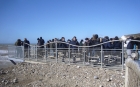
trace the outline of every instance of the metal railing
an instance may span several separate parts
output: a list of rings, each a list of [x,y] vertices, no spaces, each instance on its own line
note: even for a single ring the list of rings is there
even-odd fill
[[[8,57],[10,58],[14,58],[24,60],[24,47],[22,46],[16,46],[8,45]]]
[[[30,45],[28,49],[24,49],[25,56],[25,60],[35,61],[42,62],[52,61],[53,62],[64,62],[69,64],[76,63],[74,64],[88,65],[92,65],[92,66],[104,68],[105,67],[123,67],[121,68],[123,71],[124,67],[125,58],[127,58],[127,49],[124,48],[124,43],[123,41],[119,41],[122,43],[122,49],[105,49],[104,50],[103,45],[107,43],[112,42],[112,41],[105,42],[100,44],[89,46],[80,46],[74,45],[64,42],[56,41],[58,42],[54,42],[48,43],[45,45],[40,46],[34,45]],[[67,45],[67,48],[61,48],[57,47],[59,43],[60,44],[63,43]],[[55,47],[53,48],[46,48],[46,45],[48,45],[49,43],[49,45],[54,44]],[[134,41],[140,42],[140,41],[136,40],[131,40]],[[120,40],[113,40],[114,42]],[[43,46],[45,48],[39,48]],[[71,48],[72,45],[75,48]],[[97,45],[99,48],[96,49]]]
[[[113,67],[117,68],[118,67],[123,70],[124,68],[124,64],[125,60],[127,57],[127,49],[124,48],[124,42],[122,41],[120,41],[122,46],[122,49],[105,49],[104,50],[103,45],[107,43],[112,42],[113,41],[110,41],[102,43],[96,45],[88,46],[80,46],[74,45],[64,42],[56,41],[58,42],[54,42],[48,43],[45,45],[40,46],[34,45],[29,45],[28,48],[24,48],[22,45],[21,47],[15,46],[8,46],[8,56],[11,58],[17,58],[22,59],[26,61],[30,61],[45,62],[51,61],[52,62],[63,62],[68,64],[72,64],[87,65],[91,65],[91,66],[104,68],[109,67],[109,68]],[[67,45],[67,48],[59,48],[58,44],[62,44],[63,43]],[[45,46],[53,44],[54,44],[55,47],[51,48],[48,48]],[[131,40],[134,41],[140,42],[140,41],[136,40]],[[114,42],[120,40],[113,40]],[[73,46],[75,48],[70,48]],[[43,48],[40,47],[44,46],[43,47]],[[98,49],[97,47],[98,45]],[[132,50],[131,48],[130,50]]]

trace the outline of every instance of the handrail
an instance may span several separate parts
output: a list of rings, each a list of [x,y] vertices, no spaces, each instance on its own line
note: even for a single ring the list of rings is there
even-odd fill
[[[37,47],[47,46],[46,45],[52,43],[63,43],[67,44],[71,46],[80,47],[93,47],[105,44],[111,42],[115,42],[119,41],[122,42],[124,40],[111,40],[113,41],[109,41],[98,44],[89,46],[80,46],[67,43],[69,42],[64,42],[60,41],[52,42],[47,43],[44,45],[38,46],[37,44]],[[140,42],[140,40],[129,40],[132,41]],[[34,46],[35,45],[31,45],[27,43],[24,43],[30,46]]]

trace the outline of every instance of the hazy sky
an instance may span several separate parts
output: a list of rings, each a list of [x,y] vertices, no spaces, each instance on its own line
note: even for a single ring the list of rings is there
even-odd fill
[[[45,41],[56,37],[58,38],[65,37],[66,39],[70,39],[74,36],[77,36],[78,40],[85,39],[83,38],[87,37],[91,38],[93,34],[97,34],[101,37],[107,36],[112,37],[118,36],[120,37],[123,35],[136,33],[140,33],[140,0],[0,0],[0,43],[14,43],[18,38],[22,40],[26,37],[31,43],[36,43],[38,37],[42,36]]]

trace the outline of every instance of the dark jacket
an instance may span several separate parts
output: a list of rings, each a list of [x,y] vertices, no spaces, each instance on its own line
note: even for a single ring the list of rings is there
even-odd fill
[[[71,45],[70,46],[70,48],[78,48],[76,47],[78,46],[78,42],[76,41],[71,41],[70,44],[73,44]],[[72,45],[77,45],[77,46],[73,46]]]
[[[100,49],[101,47],[102,46],[97,44],[100,44],[100,40],[101,39],[97,38],[94,43],[94,45],[99,45],[94,47],[96,49]]]
[[[19,39],[15,42],[15,46],[22,46],[23,45],[21,40]]]
[[[105,49],[109,49],[109,43],[107,39],[104,38],[103,41],[104,45],[103,43],[103,48]],[[108,42],[108,43],[104,43],[104,42]]]
[[[42,47],[39,48],[43,48],[45,47],[41,45],[44,45],[45,42],[44,39],[39,39],[38,44],[38,45]]]
[[[83,40],[79,42],[81,43],[78,45],[83,46]]]
[[[133,49],[134,47],[134,41],[130,41],[127,45],[127,49]]]
[[[61,50],[66,50],[64,49],[63,48],[67,48],[67,45],[65,41],[61,41],[65,43],[60,43],[59,46],[59,48],[62,48]]]
[[[30,47],[30,42],[28,40],[24,40],[23,45],[24,43],[24,48],[26,48]]]
[[[140,42],[137,42],[140,41],[140,38],[139,37],[134,39],[137,40],[139,41],[135,41],[135,42],[133,43],[137,45],[139,50],[140,50]]]
[[[114,41],[113,45],[114,43],[114,49],[121,49],[122,47],[122,45],[120,41]]]
[[[114,49],[114,43],[110,42],[108,44],[109,49]]]

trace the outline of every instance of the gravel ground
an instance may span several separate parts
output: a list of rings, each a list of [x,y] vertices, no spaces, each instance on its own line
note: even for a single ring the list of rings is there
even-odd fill
[[[87,66],[70,65],[59,63],[53,63],[49,62],[46,64],[27,63],[20,63],[14,66],[8,67],[9,68],[0,69],[0,87],[124,87],[124,71],[115,70],[103,69],[99,68],[95,68]]]

